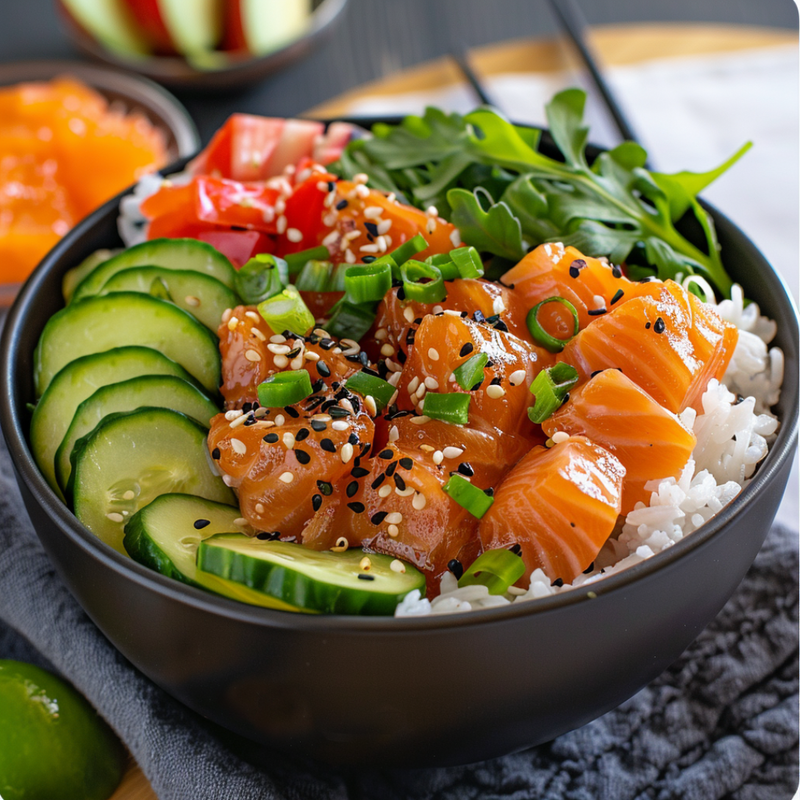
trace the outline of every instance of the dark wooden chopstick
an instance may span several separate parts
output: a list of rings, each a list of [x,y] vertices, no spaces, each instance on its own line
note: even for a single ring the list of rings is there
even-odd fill
[[[560,23],[578,52],[621,136],[625,140],[637,142],[638,138],[623,112],[612,91],[606,81],[586,37],[586,22],[580,7],[575,0],[549,0],[550,4]]]
[[[451,53],[450,55],[482,104],[487,105],[494,105],[482,84],[468,62],[468,56],[465,50],[463,53]]]

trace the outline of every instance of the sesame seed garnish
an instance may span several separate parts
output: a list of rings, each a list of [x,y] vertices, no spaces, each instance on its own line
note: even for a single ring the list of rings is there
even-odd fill
[[[121,523],[125,520],[122,514],[115,512],[106,513],[106,517],[111,521],[117,523]]]
[[[419,386],[420,384],[420,380],[418,376],[415,376],[409,383],[407,387],[409,394],[414,394]]]
[[[424,383],[425,387],[430,390],[435,390],[439,388],[439,382],[434,378],[430,377],[426,377]]]
[[[200,530],[206,527],[210,524],[210,521],[206,519],[198,519],[193,523],[194,529]]]
[[[273,359],[274,365],[279,369],[285,369],[289,364],[289,360],[286,356],[282,355],[276,355]]]
[[[230,441],[231,446],[235,453],[239,455],[245,455],[247,451],[246,445],[240,440],[236,438],[231,438]]]
[[[239,321],[237,317],[231,316],[227,323],[227,326],[230,331],[234,331],[238,325]]]
[[[444,458],[444,453],[440,450],[436,450],[433,454],[432,458],[435,465],[439,465],[443,462]]]
[[[266,338],[265,334],[259,329],[255,327],[251,329],[251,335],[263,342]]]
[[[278,442],[279,438],[277,434],[273,433],[269,433],[262,438],[266,443],[273,444]]]
[[[505,305],[501,297],[496,297],[493,302],[493,314],[502,314],[505,310]]]
[[[453,446],[448,446],[442,451],[445,458],[452,459],[460,457],[464,452],[465,449]]]
[[[388,535],[393,538],[397,537],[399,534],[399,528],[394,524],[389,524],[387,530]]]
[[[393,559],[390,565],[390,569],[395,572],[400,574],[404,574],[406,572],[406,568],[403,562],[397,559]]]
[[[349,424],[343,420],[336,420],[331,423],[331,429],[339,431],[344,431],[349,428]]]
[[[460,247],[462,243],[460,233],[456,227],[451,233],[449,238],[454,248]]]
[[[384,235],[388,233],[392,226],[393,222],[390,218],[379,222],[377,226],[377,230],[379,235]]]
[[[474,346],[472,342],[466,342],[461,348],[459,352],[459,357],[464,357],[469,355],[474,351]]]
[[[360,502],[355,501],[353,502],[347,503],[347,507],[355,513],[359,514],[365,512],[365,505]]]
[[[561,431],[556,431],[551,437],[554,444],[558,444],[566,441],[570,438],[568,433]]]
[[[284,445],[289,449],[293,449],[295,442],[295,437],[293,433],[287,431],[282,438]]]
[[[413,323],[415,318],[413,309],[409,305],[403,310],[404,317],[408,323]]]
[[[524,369],[520,369],[511,373],[509,377],[509,382],[512,386],[516,386],[522,383],[525,379],[527,374]]]
[[[423,415],[420,415],[411,417],[410,422],[416,425],[421,425],[425,424],[430,421],[430,417]]]
[[[275,419],[275,425],[278,426],[282,426],[285,422],[285,418],[282,414],[278,414]]]
[[[248,361],[253,362],[261,362],[261,356],[256,350],[252,349],[245,350],[245,357]]]
[[[381,346],[380,354],[386,357],[390,357],[395,355],[396,350],[390,343],[386,343]]]
[[[195,296],[188,295],[184,298],[186,304],[192,307],[196,307],[200,305],[200,299]]]
[[[271,343],[267,345],[267,349],[272,353],[276,355],[285,355],[291,352],[291,349],[288,345],[282,344]]]
[[[658,317],[653,326],[654,332],[658,334],[662,334],[666,328],[664,321],[661,317]]]
[[[248,420],[253,418],[248,415],[243,415],[238,417],[229,423],[229,428],[234,429],[239,427],[246,423]]]
[[[392,486],[388,484],[384,484],[378,491],[378,495],[382,498],[384,498],[390,495],[392,491]]]
[[[620,288],[614,295],[610,301],[610,305],[613,305],[621,299],[624,295],[624,291]]]
[[[416,493],[412,501],[412,505],[415,510],[421,510],[425,508],[427,502],[424,494],[420,493]]]
[[[370,559],[366,556],[361,559],[359,566],[362,570],[367,571],[371,569],[372,564]]]
[[[607,313],[607,309],[604,307],[594,309],[589,309],[587,312],[588,315],[593,316],[599,316]]]
[[[493,399],[497,399],[502,398],[505,394],[505,389],[501,386],[494,384],[492,384],[487,387],[486,392],[489,397]]]
[[[331,549],[332,551],[339,552],[345,551],[349,548],[349,544],[348,540],[344,537],[338,537],[334,545]]]
[[[388,448],[381,451],[378,455],[378,457],[384,460],[391,460],[394,454],[392,449]]]
[[[439,359],[439,355],[438,351],[434,348],[429,348],[427,353],[429,358],[433,361],[438,361]]]
[[[327,438],[323,438],[320,443],[321,449],[327,452],[335,453],[336,451],[335,446],[331,439]]]
[[[287,484],[291,484],[294,479],[294,475],[292,472],[286,471],[279,476],[279,480]]]
[[[233,409],[225,412],[225,417],[226,421],[231,421],[243,415],[244,412],[240,409]]]
[[[366,581],[372,581],[376,580],[374,575],[367,574],[362,572],[357,575],[357,578]]]
[[[371,416],[376,416],[378,412],[376,403],[374,399],[371,395],[366,395],[364,402],[366,407]]]
[[[352,443],[346,442],[342,447],[340,452],[340,456],[343,463],[348,463],[352,459],[354,452]]]

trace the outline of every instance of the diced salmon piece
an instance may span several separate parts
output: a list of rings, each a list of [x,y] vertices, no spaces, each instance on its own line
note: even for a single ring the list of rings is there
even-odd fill
[[[525,307],[525,313],[542,301],[557,295],[572,303],[578,314],[580,329],[584,328],[596,317],[589,312],[604,308],[609,310],[625,300],[638,285],[624,277],[620,268],[595,258],[588,257],[572,246],[564,247],[559,242],[539,245],[503,276],[502,282],[512,288]],[[559,339],[568,339],[574,333],[574,321],[568,310],[560,303],[549,303],[541,308],[537,319],[547,332]]]
[[[621,508],[622,484],[626,469],[613,454],[583,437],[573,437],[548,449],[538,446],[518,463],[496,490],[494,503],[480,522],[479,534],[484,550],[506,548],[519,544],[526,569],[520,585],[524,585],[534,569],[541,568],[550,579],[571,582],[592,563],[614,528]]]
[[[292,407],[296,417],[286,409],[259,409],[253,414],[247,414],[249,424],[241,424],[241,418],[228,421],[223,413],[213,418],[208,438],[209,452],[222,473],[226,483],[237,491],[242,515],[258,531],[279,532],[282,539],[302,539],[304,525],[313,517],[323,498],[345,474],[358,467],[372,447],[374,428],[373,421],[353,395],[349,399],[356,412],[334,418],[328,413],[320,413],[317,398],[335,399],[328,393],[321,393]]]
[[[571,435],[582,435],[613,453],[625,467],[621,512],[626,515],[638,501],[647,502],[650,493],[644,490],[646,481],[677,476],[686,464],[696,444],[696,438],[675,415],[665,409],[621,372],[610,369],[605,370],[571,393],[570,400],[543,423],[543,430],[551,438],[558,430]]]
[[[337,342],[315,335],[286,337],[274,334],[254,306],[238,306],[224,316],[218,330],[222,363],[223,383],[221,389],[227,409],[241,408],[243,404],[257,401],[257,386],[276,372],[288,369],[307,369],[313,384],[320,379],[328,385],[343,381],[361,368],[360,364],[347,360]]]
[[[340,537],[346,537],[349,546],[361,546],[369,551],[383,553],[411,562],[427,575],[429,593],[437,595],[440,576],[446,571],[448,562],[459,554],[464,546],[475,536],[478,520],[449,497],[442,488],[449,478],[447,471],[420,463],[418,452],[402,449],[393,443],[385,446],[365,467],[366,474],[354,470],[339,482],[332,496],[323,499],[322,507],[305,529],[302,544],[317,550],[325,550],[335,546]]]
[[[451,313],[425,316],[415,335],[414,345],[406,361],[398,387],[397,406],[402,409],[414,409],[424,415],[424,397],[428,390],[443,393],[465,392],[452,377],[455,369],[474,355],[485,353],[489,358],[480,387],[470,390],[469,426],[493,433],[497,431],[529,438],[536,435],[537,429],[527,416],[527,408],[534,402],[529,387],[538,371],[554,362],[551,354],[511,334]]]

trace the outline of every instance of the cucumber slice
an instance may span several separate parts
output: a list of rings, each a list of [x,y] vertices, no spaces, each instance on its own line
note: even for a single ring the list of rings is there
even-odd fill
[[[225,310],[239,304],[239,298],[217,279],[207,275],[189,270],[183,271],[171,270],[158,267],[136,267],[118,272],[107,281],[96,294],[103,295],[116,292],[129,291],[138,292],[158,297],[157,291],[160,288],[174,304],[186,311],[215,333]]]
[[[137,266],[156,266],[172,270],[191,270],[215,277],[227,287],[233,289],[235,271],[229,260],[209,244],[193,239],[156,239],[129,248],[99,265],[87,275],[76,287],[72,297],[73,302],[96,294],[109,279],[118,272]]]
[[[146,374],[176,376],[190,382],[195,381],[180,365],[153,349],[139,346],[128,346],[80,357],[68,364],[56,374],[39,401],[33,413],[30,431],[31,448],[39,469],[54,491],[63,499],[63,495],[57,482],[54,460],[56,452],[68,429],[78,406],[102,386]]]
[[[79,440],[73,450],[72,467],[67,493],[72,499],[75,516],[100,539],[123,554],[123,525],[136,511],[160,495],[175,492],[186,492],[219,502],[234,505],[234,493],[212,472],[206,446],[206,429],[180,412],[162,408],[143,408],[129,413],[109,414],[91,433]]]
[[[211,393],[217,393],[220,379],[220,358],[217,338],[191,316],[171,303],[138,293],[121,292],[101,297],[93,297],[80,302],[74,302],[51,317],[45,326],[34,354],[34,376],[37,395],[41,395],[57,372],[71,361],[81,356],[125,345],[140,345],[152,347],[182,365]]]
[[[298,544],[252,538],[240,533],[225,533],[212,536],[201,542],[197,554],[197,565],[200,570],[244,585],[297,607],[325,613],[370,615],[391,615],[400,601],[413,589],[425,590],[425,576],[410,564],[405,564],[405,573],[394,572],[390,567],[393,557],[369,553],[370,569],[366,572],[360,565],[366,554],[358,548],[340,553],[315,551]]]
[[[143,407],[161,407],[170,408],[185,414],[207,427],[210,419],[220,410],[200,389],[180,378],[171,376],[144,375],[102,387],[79,405],[68,429],[55,455],[55,465],[56,477],[60,488],[65,489],[71,472],[70,456],[76,441],[89,433],[110,413],[130,411]]]
[[[301,610],[240,584],[198,570],[195,563],[197,548],[202,540],[217,533],[239,530],[240,509],[187,494],[166,494],[157,498],[134,514],[125,526],[124,547],[132,559],[166,576],[238,601],[266,607],[297,611]],[[208,521],[207,525],[199,529],[194,526],[198,520]]]
[[[99,265],[110,259],[122,251],[121,249],[100,249],[91,254],[77,266],[67,271],[62,280],[62,293],[66,302],[68,303],[73,294],[76,287],[83,279]]]

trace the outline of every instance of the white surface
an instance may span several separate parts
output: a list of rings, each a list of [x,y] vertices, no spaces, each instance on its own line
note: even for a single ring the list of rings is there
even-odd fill
[[[706,171],[723,162],[747,140],[755,145],[735,166],[702,194],[743,229],[783,277],[797,301],[800,198],[798,50],[794,45],[688,58],[663,59],[607,69],[608,80],[633,127],[648,150],[654,168],[667,172],[682,170]],[[569,85],[587,85],[569,73],[531,74],[501,74],[484,81],[488,93],[505,114],[521,122],[545,124],[544,105],[556,91]],[[473,93],[466,85],[415,93],[365,98],[352,105],[351,114],[419,113],[430,104],[465,113],[477,104]],[[611,146],[619,141],[606,113],[590,90],[586,116],[591,126],[590,141]],[[798,468],[796,459],[789,488],[778,514],[780,520],[796,529],[798,525]]]

